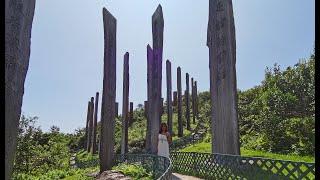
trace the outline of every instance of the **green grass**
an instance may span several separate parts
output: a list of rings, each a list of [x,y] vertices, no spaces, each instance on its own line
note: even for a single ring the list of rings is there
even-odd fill
[[[314,163],[315,161],[315,157],[311,156],[302,156],[291,154],[279,154],[267,152],[255,150],[249,150],[242,148],[241,149],[241,154],[242,156],[257,157],[269,158],[274,159],[287,160],[299,162],[309,162]]]
[[[241,153],[241,156],[256,157],[260,157],[273,159],[286,160],[299,162],[303,161],[304,162],[310,162],[314,163],[315,161],[315,157],[313,156],[302,156],[290,154],[284,155],[286,154],[281,154],[266,152],[255,150],[249,150],[242,148],[240,149]],[[180,150],[180,152],[192,152],[207,153],[211,153],[211,143],[209,142],[202,142],[192,145],[188,146]]]
[[[75,172],[64,178],[64,180],[77,180],[81,179],[86,180],[94,180],[94,178],[92,177],[87,176],[86,174],[91,173],[98,171],[99,170],[95,167],[91,168],[81,169],[76,169]]]
[[[192,145],[186,147],[180,150],[180,152],[196,152],[207,153],[211,153],[211,143],[210,143],[203,142],[199,143]]]

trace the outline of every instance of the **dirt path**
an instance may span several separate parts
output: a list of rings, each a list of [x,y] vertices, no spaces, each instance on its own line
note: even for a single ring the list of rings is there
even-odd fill
[[[184,175],[176,173],[172,173],[172,180],[204,180],[196,177],[195,177]]]

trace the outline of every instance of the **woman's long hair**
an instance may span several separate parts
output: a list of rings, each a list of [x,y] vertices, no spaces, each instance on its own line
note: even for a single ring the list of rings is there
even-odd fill
[[[160,135],[162,132],[162,127],[165,126],[166,128],[165,132],[169,131],[168,130],[167,124],[165,123],[161,123],[159,133]]]

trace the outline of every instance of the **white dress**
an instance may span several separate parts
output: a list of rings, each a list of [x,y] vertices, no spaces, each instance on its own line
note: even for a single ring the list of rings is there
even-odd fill
[[[161,156],[168,157],[169,159],[169,146],[166,135],[160,134],[158,136],[158,155]]]

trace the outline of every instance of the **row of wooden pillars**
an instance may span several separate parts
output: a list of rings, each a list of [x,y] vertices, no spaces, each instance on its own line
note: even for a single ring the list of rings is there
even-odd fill
[[[102,142],[106,134],[110,138],[104,140],[114,144],[114,119],[118,114],[118,103],[114,102],[115,98],[115,80],[115,53],[115,38],[116,20],[104,7],[103,13],[105,36],[105,43],[106,45],[104,61],[104,72],[103,91],[101,113],[101,137],[97,137],[97,115],[99,92],[96,93],[95,104],[93,96],[88,103],[86,130],[86,135],[87,139],[86,146],[87,151],[93,154],[97,154],[97,141]],[[147,121],[146,144],[145,151],[154,154],[158,151],[156,143],[161,122],[161,117],[164,112],[164,99],[161,94],[162,64],[163,40],[163,16],[160,4],[152,17],[153,49],[149,44],[147,48],[147,94],[148,98],[145,102],[145,114]],[[173,102],[172,99],[172,86],[171,63],[168,59],[166,63],[167,90],[166,107],[168,131],[172,134],[176,134],[173,131],[173,118],[174,106],[178,115],[178,131],[177,136],[183,137],[183,126],[186,125],[187,129],[191,131],[190,118],[190,107],[192,107],[193,123],[195,123],[198,116],[197,82],[191,78],[191,104],[190,101],[190,83],[189,74],[186,72],[186,88],[183,95],[181,85],[181,68],[177,66],[177,91],[173,92]],[[133,103],[129,103],[129,54],[127,51],[124,56],[123,71],[123,89],[122,110],[121,123],[122,121],[121,154],[128,153],[128,128],[131,124],[133,120]],[[185,124],[183,120],[182,108],[183,104],[182,100],[184,95],[185,102]],[[108,150],[103,150],[98,152],[107,152],[112,150],[108,147]],[[102,143],[99,149],[104,146]],[[107,159],[112,157],[105,157]],[[110,129],[105,128],[110,127]]]
[[[90,101],[88,101],[87,114],[86,122],[85,135],[85,149],[86,149],[88,153],[97,154],[99,151],[100,144],[99,143],[100,141],[97,129],[98,125],[97,119],[98,112],[99,92],[96,92],[95,103],[94,102],[94,97],[91,97]],[[128,124],[126,129],[132,124],[134,120],[133,117],[133,102],[130,102],[130,110],[127,109],[127,113],[126,120],[127,124]],[[115,113],[118,118],[118,108],[119,104],[117,101],[115,104]],[[125,134],[127,140],[128,130],[126,130],[124,134]],[[126,146],[126,153],[128,149]]]

